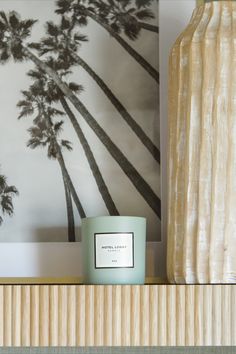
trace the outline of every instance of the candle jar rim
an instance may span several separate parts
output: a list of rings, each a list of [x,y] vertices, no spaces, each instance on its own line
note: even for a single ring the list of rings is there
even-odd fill
[[[108,218],[106,219],[115,218],[119,219],[123,218],[126,219],[124,218],[137,219],[145,219],[146,221],[146,217],[136,216],[120,215],[114,215],[116,216],[109,215],[105,215],[103,216],[95,216],[82,218],[82,222],[83,220],[96,219],[100,219],[105,218],[103,219]]]

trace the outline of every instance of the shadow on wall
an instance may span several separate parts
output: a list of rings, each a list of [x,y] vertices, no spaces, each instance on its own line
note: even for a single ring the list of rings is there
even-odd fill
[[[66,242],[62,242],[56,243],[54,242],[38,243],[35,249],[35,268],[38,276],[45,278],[67,278],[82,277],[82,259],[81,242],[70,243]]]
[[[67,227],[48,227],[46,228],[36,228],[33,232],[33,238],[34,242],[67,242],[68,240],[68,231]],[[76,237],[76,241],[81,241],[81,232],[80,227],[76,227],[75,230]]]

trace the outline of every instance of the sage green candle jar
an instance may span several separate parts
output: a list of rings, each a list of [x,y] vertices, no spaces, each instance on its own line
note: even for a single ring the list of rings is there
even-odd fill
[[[86,218],[82,220],[82,243],[83,263],[84,283],[89,284],[144,284],[145,280],[145,264],[146,242],[146,219],[141,217],[125,216],[103,216],[97,217]]]

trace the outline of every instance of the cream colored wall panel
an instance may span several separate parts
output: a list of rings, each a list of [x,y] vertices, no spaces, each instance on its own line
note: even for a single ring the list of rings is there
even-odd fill
[[[37,286],[33,285],[19,286],[5,285],[0,287],[0,346],[122,346],[164,346],[189,345],[193,346],[210,345],[235,345],[236,331],[236,285],[176,285],[114,286],[56,285],[43,285]]]

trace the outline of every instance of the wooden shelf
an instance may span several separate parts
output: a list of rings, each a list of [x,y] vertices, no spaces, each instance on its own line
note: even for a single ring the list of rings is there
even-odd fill
[[[155,285],[133,286],[96,286],[74,285],[1,285],[0,290],[0,346],[133,346],[218,345],[236,345],[236,285]]]

